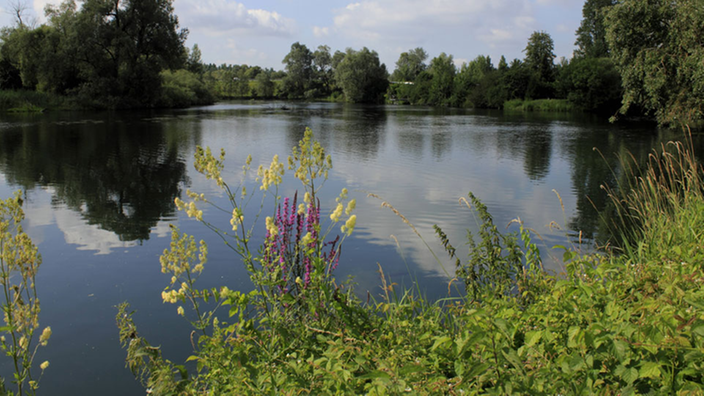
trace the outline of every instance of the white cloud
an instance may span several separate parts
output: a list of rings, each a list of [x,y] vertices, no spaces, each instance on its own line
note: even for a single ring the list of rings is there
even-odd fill
[[[240,41],[233,39],[228,39],[224,47],[220,52],[221,54],[216,63],[242,64],[255,65],[261,65],[270,59],[269,58],[268,54],[253,48],[246,48],[239,45]]]
[[[237,33],[264,36],[292,36],[296,31],[296,25],[294,20],[283,16],[277,12],[260,9],[249,9],[240,3],[228,0],[175,0],[174,5],[175,13],[179,16],[181,25],[187,27],[192,31],[200,31],[212,35],[220,35]]]
[[[448,44],[460,40],[471,46],[475,40],[489,46],[516,44],[525,40],[536,25],[532,7],[528,0],[499,0],[495,1],[475,0],[368,0],[349,4],[345,7],[334,11],[334,28],[345,36],[361,40],[392,40],[408,42],[409,44],[425,42],[430,31],[435,38],[444,36]],[[445,51],[442,47],[434,51]]]
[[[327,27],[322,27],[314,26],[313,28],[313,32],[314,36],[319,38],[328,36],[329,34],[329,28]]]

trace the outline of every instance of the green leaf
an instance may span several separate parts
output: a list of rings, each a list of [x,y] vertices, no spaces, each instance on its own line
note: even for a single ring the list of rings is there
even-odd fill
[[[639,378],[639,373],[637,369],[635,368],[628,368],[622,373],[621,378],[630,385],[631,384]]]
[[[639,376],[641,378],[659,378],[661,374],[660,364],[653,362],[646,362],[641,365]]]
[[[382,371],[376,370],[357,377],[355,378],[362,379],[373,379],[390,380],[392,376]]]
[[[189,356],[186,360],[186,362],[192,361],[194,360],[198,360],[199,358],[198,356],[193,355]]]
[[[525,345],[529,347],[531,347],[538,343],[541,340],[543,331],[532,331],[526,333],[525,341]]]
[[[619,361],[623,361],[625,354],[629,349],[629,345],[624,341],[620,340],[614,340],[613,345],[613,351],[615,355]]]
[[[509,348],[508,352],[507,352],[503,350],[501,352],[505,359],[512,365],[517,369],[524,373],[524,369],[523,364],[520,360],[515,350]]]
[[[578,326],[571,326],[568,330],[568,347],[573,348],[575,348],[581,346],[579,343],[581,330]]]
[[[420,365],[416,364],[410,364],[403,367],[399,370],[399,374],[403,375],[407,375],[412,373],[416,373],[424,371],[424,367]]]
[[[431,351],[434,351],[441,346],[448,343],[452,340],[449,336],[441,336],[443,337],[438,337],[431,348]]]

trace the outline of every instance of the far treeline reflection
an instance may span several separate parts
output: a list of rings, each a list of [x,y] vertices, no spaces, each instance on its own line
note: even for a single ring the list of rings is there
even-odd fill
[[[57,123],[45,121],[34,124],[22,124],[0,132],[0,169],[10,184],[14,184],[26,191],[41,187],[51,187],[53,192],[52,200],[80,213],[89,223],[116,234],[122,241],[149,240],[150,229],[161,219],[175,213],[174,198],[181,196],[180,183],[187,181],[184,154],[201,139],[199,131],[179,130],[176,123],[146,122],[129,122],[128,119],[93,118],[75,123]]]

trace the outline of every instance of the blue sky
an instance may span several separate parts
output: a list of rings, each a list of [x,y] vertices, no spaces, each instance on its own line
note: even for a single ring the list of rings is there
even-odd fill
[[[580,24],[583,0],[330,0],[323,1],[287,0],[173,0],[174,8],[181,25],[190,31],[188,42],[189,47],[196,43],[201,47],[203,62],[258,65],[279,70],[283,68],[281,61],[288,52],[292,43],[298,41],[313,50],[320,45],[329,45],[332,50],[359,49],[365,46],[377,52],[391,73],[400,53],[416,47],[423,47],[431,58],[443,52],[452,55],[458,65],[479,55],[489,55],[496,64],[502,54],[509,60],[524,57],[523,50],[531,33],[535,30],[549,32],[555,43],[555,55],[570,58],[574,49],[575,31]],[[46,4],[59,2],[51,0],[25,0],[25,4],[33,12],[40,24],[43,20],[43,9]],[[0,6],[4,11],[0,17],[0,24],[4,26],[12,24],[12,17],[6,11],[13,0],[0,0]]]

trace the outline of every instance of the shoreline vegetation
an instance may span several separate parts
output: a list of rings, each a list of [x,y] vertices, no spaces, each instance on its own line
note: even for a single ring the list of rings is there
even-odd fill
[[[698,394],[704,391],[704,233],[704,172],[687,142],[671,142],[654,151],[646,168],[641,171],[631,167],[630,182],[610,194],[617,215],[606,219],[617,237],[616,244],[598,254],[582,252],[579,246],[555,246],[551,251],[561,253],[565,272],[553,276],[543,271],[533,233],[516,220],[514,233],[500,232],[486,207],[471,194],[462,200],[478,219],[480,230],[468,236],[469,256],[456,250],[450,237],[436,226],[436,233],[457,269],[447,288],[463,289],[462,295],[433,302],[425,300],[417,289],[401,290],[378,266],[382,293],[360,301],[351,283],[338,281],[334,275],[343,242],[356,228],[355,203],[343,188],[335,208],[321,208],[314,197],[333,163],[309,131],[290,156],[289,167],[301,181],[303,190],[292,198],[276,197],[276,188],[286,171],[276,155],[269,168],[257,170],[262,190],[272,192],[279,207],[266,220],[267,234],[260,249],[251,238],[251,219],[244,218],[241,204],[250,200],[243,186],[231,186],[221,178],[225,155],[214,156],[208,148],[198,148],[195,160],[196,170],[222,188],[232,202],[232,231],[219,229],[203,216],[202,206],[210,204],[207,197],[189,190],[188,201],[177,200],[177,207],[223,237],[245,264],[256,289],[248,293],[221,287],[198,290],[195,278],[207,268],[207,246],[173,228],[171,247],[161,257],[162,270],[171,280],[161,297],[194,326],[193,354],[186,362],[194,361],[196,368],[170,362],[136,330],[139,313],[130,312],[127,302],[120,306],[116,317],[128,366],[145,387],[157,394],[323,393],[328,394],[516,394],[677,393]],[[386,201],[381,206],[399,215],[399,226],[414,228],[411,222]]]
[[[659,6],[646,7],[639,0],[586,0],[572,59],[556,59],[553,40],[548,32],[534,31],[528,38],[522,59],[507,60],[503,55],[497,62],[484,54],[458,65],[452,54],[442,53],[431,59],[423,47],[401,52],[392,73],[370,48],[335,50],[323,44],[313,49],[295,41],[282,61],[284,71],[243,64],[204,64],[198,44],[186,49],[187,29],[181,29],[170,0],[128,0],[99,6],[69,0],[46,8],[47,23],[37,26],[24,25],[21,8],[17,10],[16,24],[0,31],[0,89],[5,100],[0,100],[0,110],[19,112],[68,109],[178,108],[212,103],[222,98],[326,101],[379,104],[392,103],[441,107],[503,109],[508,111],[589,112],[614,119],[655,119],[659,125],[701,127],[704,76],[700,69],[704,52],[698,40],[704,21],[695,0],[679,0],[675,3],[656,0]],[[85,42],[78,37],[92,37]]]

